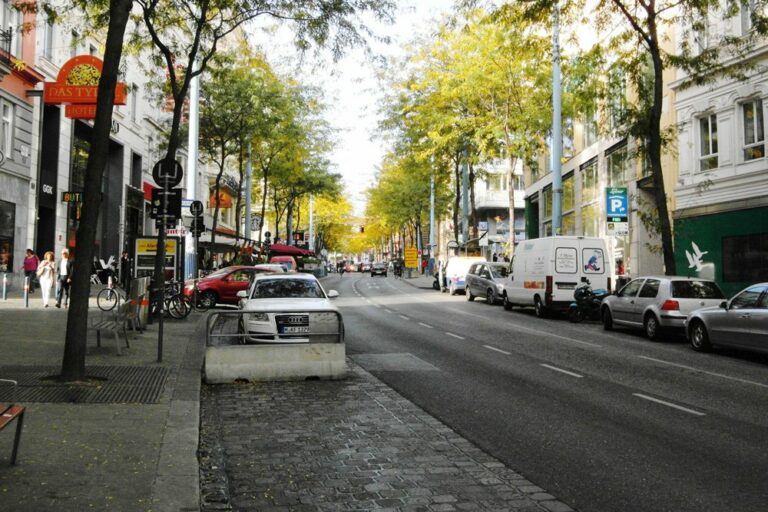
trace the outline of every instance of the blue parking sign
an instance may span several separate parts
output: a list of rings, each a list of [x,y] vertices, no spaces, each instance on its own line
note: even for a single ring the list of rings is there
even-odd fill
[[[606,209],[608,222],[627,222],[628,216],[628,193],[626,187],[608,187],[606,190]]]

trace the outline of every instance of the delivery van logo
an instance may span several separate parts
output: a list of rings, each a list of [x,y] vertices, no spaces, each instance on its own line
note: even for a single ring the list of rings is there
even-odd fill
[[[598,263],[599,260],[597,255],[593,254],[589,259],[587,263],[584,268],[585,271],[589,271],[598,272],[601,270]]]

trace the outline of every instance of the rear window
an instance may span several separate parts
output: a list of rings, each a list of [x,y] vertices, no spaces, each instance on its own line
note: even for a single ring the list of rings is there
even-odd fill
[[[555,253],[555,272],[560,273],[574,274],[577,273],[577,252],[575,248],[557,247]]]
[[[716,283],[709,281],[701,281],[691,280],[689,281],[672,281],[671,285],[672,297],[676,298],[691,299],[725,299],[724,295]]]
[[[257,281],[253,287],[251,298],[256,299],[283,298],[326,298],[319,284],[315,281],[304,279],[262,279]]]

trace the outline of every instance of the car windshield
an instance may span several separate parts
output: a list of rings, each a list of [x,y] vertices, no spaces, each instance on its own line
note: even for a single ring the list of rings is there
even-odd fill
[[[255,299],[284,298],[324,298],[325,296],[319,284],[315,281],[304,279],[263,279],[256,281],[253,287],[251,298]]]
[[[693,299],[722,299],[726,298],[716,283],[709,281],[685,280],[687,281],[672,281],[672,297],[676,298]]]

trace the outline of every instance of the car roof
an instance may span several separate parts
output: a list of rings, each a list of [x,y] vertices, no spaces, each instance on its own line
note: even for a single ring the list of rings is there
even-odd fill
[[[249,267],[259,270],[275,270],[279,272],[284,272],[284,268],[282,264],[276,263],[270,263],[266,264],[259,264]]]
[[[297,272],[286,272],[284,273],[264,274],[260,274],[254,277],[254,282],[261,280],[270,279],[294,279],[305,280],[318,281],[316,277],[313,274]]]
[[[692,276],[679,276],[675,275],[671,276],[663,275],[649,275],[645,276],[639,276],[632,279],[632,280],[641,279],[673,280],[678,281],[682,280],[689,281],[705,281],[714,282],[714,280],[707,278]]]

